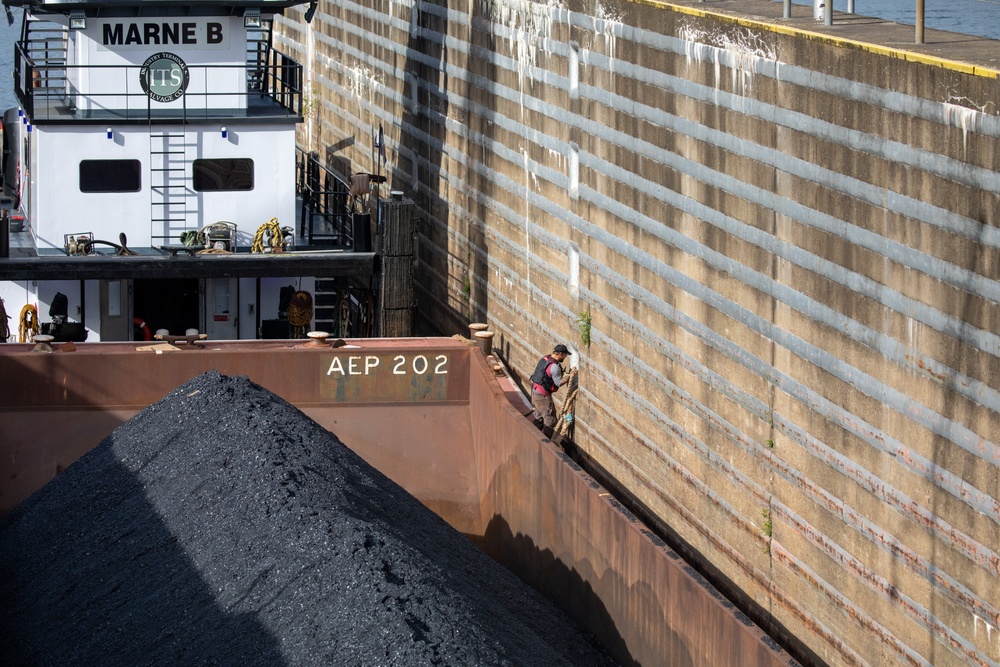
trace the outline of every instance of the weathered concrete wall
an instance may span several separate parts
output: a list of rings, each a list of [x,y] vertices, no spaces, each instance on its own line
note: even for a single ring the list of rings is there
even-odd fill
[[[583,390],[577,405],[575,439],[582,449],[651,511],[756,619],[799,650],[806,661],[832,664],[999,665],[1000,657],[1000,448],[995,429],[1000,402],[1000,283],[996,280],[1000,239],[1000,91],[996,69],[954,63],[953,54],[996,61],[998,44],[929,33],[921,54],[876,45],[912,43],[912,30],[873,21],[824,28],[809,20],[780,22],[781,3],[758,0],[676,3],[388,2],[324,2],[309,28],[295,11],[279,23],[280,44],[307,64],[312,112],[299,140],[341,171],[374,171],[371,133],[385,127],[390,187],[416,200],[420,212],[418,287],[422,328],[451,334],[471,320],[488,321],[498,334],[493,346],[523,375],[555,341],[576,346]],[[580,331],[581,312],[590,318],[586,345]]]

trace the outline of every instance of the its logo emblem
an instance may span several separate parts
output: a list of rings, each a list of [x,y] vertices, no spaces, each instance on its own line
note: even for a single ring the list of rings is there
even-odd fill
[[[190,79],[187,66],[180,57],[168,52],[162,52],[150,56],[142,65],[139,72],[141,88],[154,102],[170,102],[178,99],[184,95]]]

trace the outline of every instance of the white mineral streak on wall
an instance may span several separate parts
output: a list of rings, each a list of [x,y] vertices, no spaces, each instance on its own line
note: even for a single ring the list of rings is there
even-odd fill
[[[978,636],[980,622],[984,626],[987,634],[987,643],[992,642],[992,630],[996,629],[995,627],[985,620],[974,614],[974,637]],[[1000,645],[1000,637],[998,637],[998,645]]]
[[[530,302],[532,291],[530,288],[531,284],[531,269],[532,265],[531,258],[530,209],[528,202],[529,197],[524,196],[524,213],[525,235],[524,252],[526,293]],[[525,175],[525,188],[526,192],[531,190],[531,180],[534,175],[529,168],[529,156],[526,147],[522,145],[520,149],[522,157],[523,170]]]
[[[985,107],[977,110],[969,107],[971,101],[966,98],[956,98],[949,95],[949,100],[944,103],[944,112],[947,124],[953,127],[961,129],[963,134],[963,151],[967,150],[968,133],[970,129],[976,130],[981,114],[985,112]]]
[[[595,31],[598,35],[602,35],[607,45],[607,49],[606,53],[610,60],[609,68],[613,73],[616,60],[615,56],[618,28],[622,27],[622,15],[619,13],[613,13],[602,4],[598,3],[595,13]]]
[[[539,43],[547,43],[552,31],[554,11],[562,6],[561,0],[546,0],[537,3],[530,0],[492,0],[485,3],[486,15],[491,22],[507,28],[509,48],[517,64],[519,83],[523,96],[524,78],[533,79],[533,70],[536,60]]]
[[[314,135],[315,129],[314,120],[317,114],[316,103],[312,83],[315,79],[314,66],[316,61],[315,34],[311,23],[306,26],[307,40],[306,45],[306,61],[304,65],[304,79],[306,83],[304,88],[304,112],[306,116],[306,138],[307,148],[311,153],[314,149]]]
[[[722,78],[722,66],[731,67],[732,92],[745,98],[751,97],[753,81],[758,69],[758,64],[763,62],[772,63],[777,61],[777,52],[758,35],[747,29],[708,32],[686,21],[679,28],[678,37],[686,42],[685,50],[688,61],[713,63],[715,73],[715,88],[719,91]]]
[[[366,101],[369,108],[373,105],[375,94],[381,89],[383,82],[379,76],[370,69],[359,63],[348,71],[348,77],[347,88],[358,106],[358,115],[360,119],[367,113],[361,102]]]

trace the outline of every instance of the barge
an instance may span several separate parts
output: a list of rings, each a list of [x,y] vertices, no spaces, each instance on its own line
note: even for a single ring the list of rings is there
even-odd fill
[[[206,341],[198,344],[136,343],[53,343],[40,350],[29,344],[0,345],[0,376],[18,380],[0,384],[0,513],[6,513],[100,442],[116,428],[184,382],[212,369],[227,375],[243,375],[299,408],[371,464],[591,631],[622,665],[793,665],[792,657],[711,585],[601,485],[522,416],[530,407],[501,363],[469,343],[451,338],[408,338],[293,341]]]

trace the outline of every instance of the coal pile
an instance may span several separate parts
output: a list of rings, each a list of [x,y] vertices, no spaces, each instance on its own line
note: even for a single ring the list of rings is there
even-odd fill
[[[0,522],[0,663],[7,665],[562,665],[609,665],[614,663],[592,637],[413,498],[350,451],[337,438],[283,400],[244,378],[230,378],[211,372],[190,381],[134,417]]]

